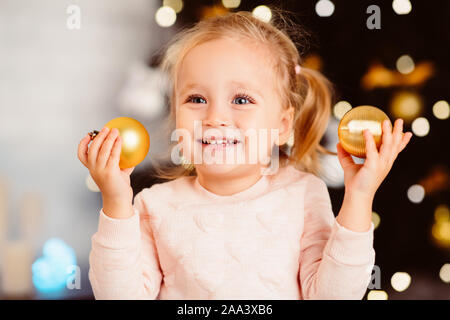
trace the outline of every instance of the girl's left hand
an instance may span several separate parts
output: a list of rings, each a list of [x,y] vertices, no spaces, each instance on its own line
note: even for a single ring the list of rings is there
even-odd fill
[[[397,156],[406,146],[409,142],[412,136],[411,132],[403,133],[403,120],[399,118],[395,121],[393,131],[391,131],[390,121],[385,120],[382,125],[382,143],[378,152],[375,141],[371,132],[367,129],[363,132],[365,140],[366,150],[366,158],[364,164],[356,164],[350,154],[343,149],[340,143],[337,144],[337,150],[339,161],[344,171],[344,180],[346,192],[355,193],[373,199],[376,191],[389,172]]]

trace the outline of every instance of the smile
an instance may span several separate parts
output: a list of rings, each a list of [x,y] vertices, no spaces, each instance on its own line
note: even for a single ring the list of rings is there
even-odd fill
[[[213,139],[206,138],[202,139],[198,139],[197,142],[202,143],[202,145],[207,146],[205,145],[222,146],[232,146],[241,143],[240,141],[235,138],[221,139]]]

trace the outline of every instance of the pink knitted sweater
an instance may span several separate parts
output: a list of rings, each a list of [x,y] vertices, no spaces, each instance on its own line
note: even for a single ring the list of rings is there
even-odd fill
[[[264,176],[248,189],[229,196],[220,196],[205,189],[194,176],[186,176],[167,182],[153,185],[140,191],[134,198],[134,215],[128,219],[111,219],[100,210],[98,230],[92,237],[92,247],[89,258],[90,264],[89,277],[96,299],[338,299],[362,299],[369,284],[375,257],[373,246],[373,223],[367,232],[354,232],[339,225],[334,216],[326,184],[315,175],[297,170],[291,165],[280,169],[276,175]]]

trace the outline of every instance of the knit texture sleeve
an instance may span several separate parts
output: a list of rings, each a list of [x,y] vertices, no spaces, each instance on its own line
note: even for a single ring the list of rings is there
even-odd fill
[[[141,191],[135,196],[133,205],[134,215],[127,219],[114,219],[107,216],[100,208],[98,230],[91,238],[92,247],[89,256],[90,269],[88,274],[95,298],[100,300],[113,299],[156,299],[159,293],[162,277],[151,223],[152,215],[143,198],[150,200],[154,197],[149,194],[150,187]]]
[[[304,230],[301,243],[300,265],[299,278],[301,285],[303,299],[362,299],[370,281],[375,259],[375,252],[373,248],[373,233],[374,227],[373,223],[367,232],[356,232],[348,229],[338,224],[333,214],[330,197],[325,182],[311,173],[307,179],[304,195]]]

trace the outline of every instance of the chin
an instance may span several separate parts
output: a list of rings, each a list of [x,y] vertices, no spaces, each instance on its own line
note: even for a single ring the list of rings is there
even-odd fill
[[[195,166],[196,172],[204,175],[215,176],[221,176],[225,177],[229,176],[240,175],[247,173],[251,170],[254,170],[256,166],[255,165],[237,164],[199,164]]]

